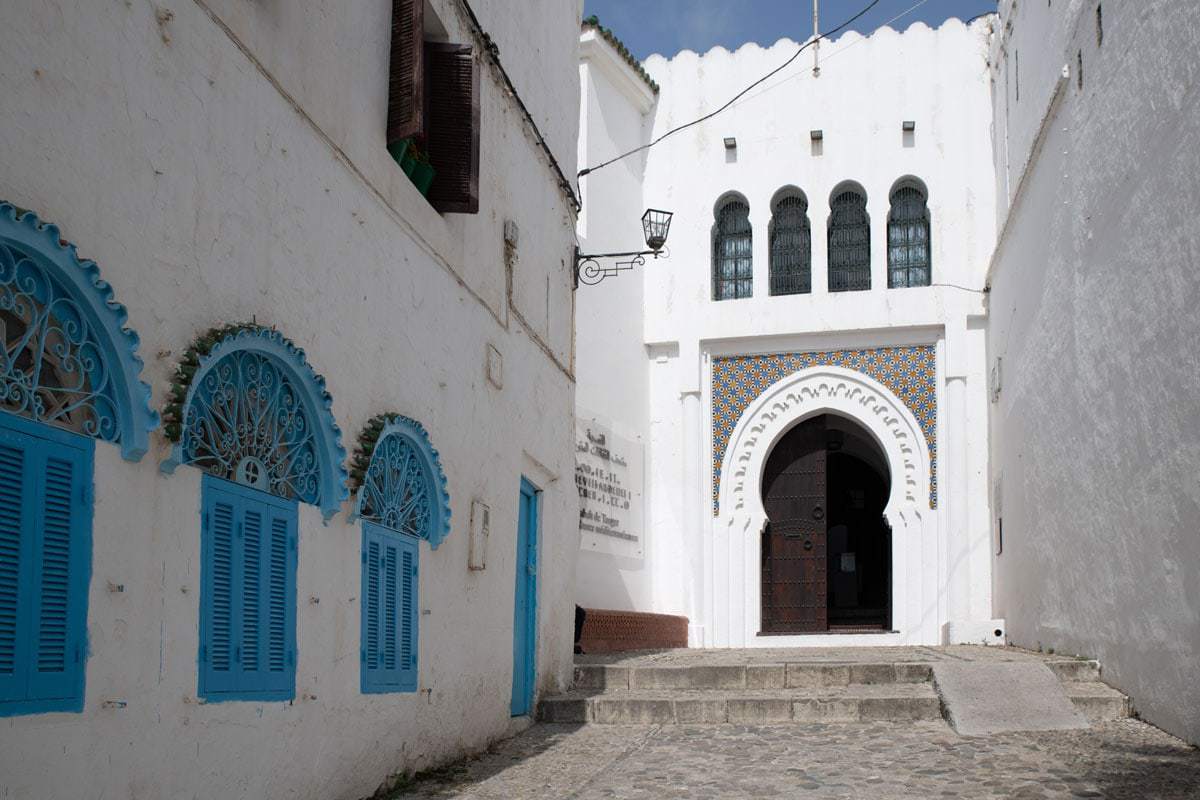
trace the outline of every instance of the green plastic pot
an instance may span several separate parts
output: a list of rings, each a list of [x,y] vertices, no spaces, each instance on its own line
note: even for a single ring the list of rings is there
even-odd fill
[[[424,162],[416,162],[410,177],[414,185],[423,196],[426,196],[433,181],[435,176],[435,170],[431,164]]]

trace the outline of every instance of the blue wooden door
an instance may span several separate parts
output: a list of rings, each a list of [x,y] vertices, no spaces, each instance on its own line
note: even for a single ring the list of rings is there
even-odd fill
[[[537,590],[538,508],[539,493],[530,482],[522,477],[520,491],[514,609],[513,678],[511,713],[514,717],[531,714],[536,672]]]

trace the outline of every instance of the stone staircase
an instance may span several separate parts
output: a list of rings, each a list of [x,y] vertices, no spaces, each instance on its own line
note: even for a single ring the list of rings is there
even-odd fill
[[[748,651],[743,663],[728,663],[730,651],[667,651],[671,653],[715,653],[710,659],[699,656],[672,659],[670,655],[642,654],[603,663],[588,663],[586,656],[576,661],[574,687],[566,694],[542,699],[538,716],[544,722],[614,724],[737,724],[938,720],[944,711],[933,681],[933,662],[950,657],[961,661],[961,648],[951,656],[952,648],[906,648],[897,660],[883,660],[880,650],[839,663],[806,651],[775,651],[765,659]],[[1129,701],[1124,695],[1100,682],[1100,666],[1096,661],[1047,657],[1014,651],[1043,661],[1060,681],[1070,701],[1091,722],[1129,715]],[[983,660],[995,659],[990,648],[975,648]]]

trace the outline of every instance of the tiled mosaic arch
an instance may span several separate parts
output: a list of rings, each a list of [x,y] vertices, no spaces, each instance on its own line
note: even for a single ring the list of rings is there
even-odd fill
[[[928,444],[930,463],[930,508],[937,508],[936,373],[935,348],[931,345],[920,345],[849,350],[714,357],[712,371],[712,459],[712,499],[714,516],[718,513],[721,468],[731,436],[740,418],[752,401],[770,386],[785,377],[801,370],[817,366],[836,366],[861,372],[887,387],[907,406],[917,420]]]

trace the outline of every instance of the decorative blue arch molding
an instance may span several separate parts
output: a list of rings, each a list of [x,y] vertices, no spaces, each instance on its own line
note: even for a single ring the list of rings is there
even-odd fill
[[[357,496],[350,519],[361,518],[397,531],[426,539],[435,550],[449,532],[451,512],[446,478],[439,457],[422,425],[413,419],[397,414],[387,414],[374,417],[364,428],[354,460],[351,481],[357,488]]]
[[[348,496],[340,433],[331,411],[332,399],[323,380],[306,362],[304,352],[276,331],[256,325],[237,324],[214,330],[200,337],[180,362],[167,415],[166,434],[176,444],[161,469],[170,474],[179,464],[191,464],[215,476],[252,487],[277,496],[318,506],[327,521]]]
[[[41,221],[32,211],[20,211],[10,203],[0,201],[0,326],[4,333],[4,349],[0,357],[0,409],[120,445],[124,459],[137,462],[147,452],[149,432],[157,427],[160,419],[151,406],[151,388],[139,378],[144,363],[138,356],[139,336],[126,327],[128,316],[93,261],[80,259],[75,246],[62,239],[58,227]]]

